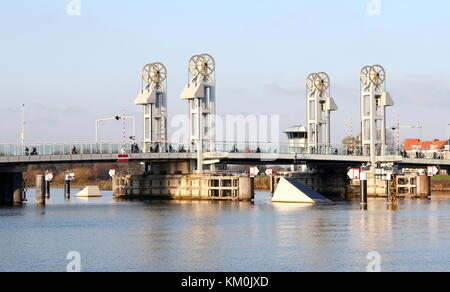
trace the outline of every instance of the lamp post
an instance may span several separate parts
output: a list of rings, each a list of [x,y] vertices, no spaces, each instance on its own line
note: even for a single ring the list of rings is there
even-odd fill
[[[136,118],[133,116],[116,116],[111,118],[97,119],[96,122],[96,142],[98,145],[99,141],[99,125],[101,122],[110,121],[114,121],[114,120],[118,121],[122,120],[126,120],[128,119],[133,121],[133,137],[136,137]]]
[[[450,122],[447,126],[447,143],[446,150],[447,152],[450,151]]]
[[[450,122],[447,126],[447,141],[449,141],[450,143]]]
[[[21,134],[21,141],[22,151],[24,150],[25,140],[25,128],[26,124],[25,117],[25,104],[22,104],[21,107],[22,113],[22,117]]]
[[[400,130],[403,129],[419,129],[420,141],[420,149],[422,149],[422,144],[423,134],[422,130],[423,128],[420,123],[419,121],[417,124],[418,125],[410,126],[401,126],[399,122],[398,125],[391,128],[394,131],[398,130],[398,149],[400,150],[401,147],[400,142]],[[450,127],[450,124],[449,125]]]

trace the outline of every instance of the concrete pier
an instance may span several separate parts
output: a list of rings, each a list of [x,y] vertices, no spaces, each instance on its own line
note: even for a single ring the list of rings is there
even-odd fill
[[[215,200],[238,201],[253,201],[255,192],[254,183],[254,179],[246,175],[196,174],[183,174],[179,175],[174,174],[170,175],[132,175],[124,177],[117,176],[113,178],[113,193],[115,198],[132,199],[158,199],[181,200]]]
[[[50,199],[51,193],[51,182],[46,180],[45,195],[46,199]]]
[[[161,163],[147,163],[145,167],[145,173],[141,175],[132,175],[122,176],[118,175],[113,178],[113,197],[121,199],[142,199],[185,200],[213,200],[236,201],[253,201],[255,192],[254,179],[247,175],[223,173],[218,172],[196,173],[195,163],[191,161],[179,161],[181,162]]]
[[[8,173],[3,173],[1,174],[0,175],[0,205],[12,205],[13,201],[13,197],[12,178],[12,174]]]
[[[23,203],[23,174],[21,173],[14,173],[13,176],[13,203],[14,205],[18,205]]]
[[[46,201],[45,192],[46,185],[45,182],[45,176],[43,175],[37,175],[36,178],[36,198],[35,203],[38,205],[45,205]]]
[[[360,197],[360,201],[361,205],[366,206],[367,206],[368,202],[367,184],[367,180],[366,179],[362,179],[364,180],[361,180],[360,191],[361,192]]]
[[[429,198],[432,194],[432,186],[431,177],[417,173],[397,174],[396,179],[397,193],[399,198],[413,199],[418,198]],[[376,176],[372,173],[367,173],[368,195],[369,197],[378,198],[387,198],[389,201],[390,193],[390,183]],[[356,180],[350,182],[349,188],[352,189],[354,197],[359,196],[360,181]]]
[[[19,204],[23,203],[22,194],[22,189],[23,181],[21,172],[0,172],[0,205],[5,205],[7,206],[15,204]]]
[[[71,184],[70,179],[65,179],[64,184],[64,198],[66,199],[70,199],[71,197]]]
[[[432,194],[432,181],[430,176],[424,176],[426,175],[422,176],[419,176],[418,181],[418,196],[422,198],[427,198],[431,196]]]

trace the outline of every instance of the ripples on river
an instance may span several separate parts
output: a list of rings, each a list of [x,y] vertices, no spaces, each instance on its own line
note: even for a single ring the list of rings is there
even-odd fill
[[[28,193],[29,201],[25,206],[18,208],[0,208],[0,271],[65,271],[67,263],[66,256],[69,251],[77,251],[81,254],[83,271],[219,271],[223,272],[270,271],[366,271],[369,262],[366,258],[369,252],[376,251],[381,255],[381,271],[450,271],[450,199],[402,201],[397,211],[387,210],[384,200],[370,201],[369,211],[361,211],[358,202],[321,206],[282,204],[271,204],[269,193],[258,193],[255,203],[201,202],[114,202],[110,192],[104,192],[105,198],[85,200],[73,198],[70,202],[64,201],[62,191],[54,189],[51,199],[45,208],[37,208],[33,203],[34,191]]]

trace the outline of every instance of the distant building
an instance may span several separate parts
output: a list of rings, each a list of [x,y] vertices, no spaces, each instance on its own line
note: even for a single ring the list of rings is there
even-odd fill
[[[303,126],[294,126],[285,132],[287,135],[289,143],[289,147],[292,148],[305,148],[305,150],[308,146],[308,131],[307,127]]]
[[[361,141],[361,136],[354,137],[352,136],[348,136],[342,140],[342,145],[346,151],[349,155],[361,155],[361,148],[362,150]]]
[[[308,153],[308,131],[307,127],[299,125],[301,126],[294,126],[285,132],[288,138],[288,145],[290,153],[295,153],[299,155],[306,154]],[[311,173],[315,171],[305,165],[299,165],[300,161],[296,161],[296,164],[291,166],[291,172],[306,173]]]
[[[409,158],[435,158],[444,157],[450,149],[449,148],[449,140],[438,140],[438,139],[431,141],[422,141],[419,139],[406,139],[403,145],[403,150]]]

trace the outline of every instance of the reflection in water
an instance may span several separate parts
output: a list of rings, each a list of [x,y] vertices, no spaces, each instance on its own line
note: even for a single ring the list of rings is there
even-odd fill
[[[450,269],[450,201],[446,200],[425,200],[401,201],[397,211],[388,210],[386,200],[370,200],[367,210],[361,210],[359,202],[322,205],[271,204],[269,194],[259,193],[254,203],[207,202],[176,201],[118,202],[113,200],[110,193],[104,193],[105,197],[86,200],[77,198],[65,201],[61,190],[54,190],[46,207],[35,207],[33,200],[34,194],[29,193],[30,202],[22,208],[0,208],[0,271],[64,271],[67,263],[65,257],[69,251],[80,251],[84,271],[300,271],[365,271],[368,263],[366,257],[369,252],[376,251],[382,255],[382,271],[445,271]]]

